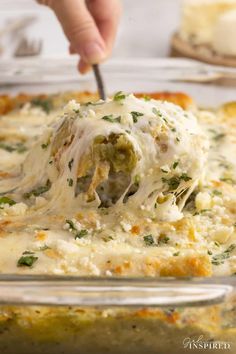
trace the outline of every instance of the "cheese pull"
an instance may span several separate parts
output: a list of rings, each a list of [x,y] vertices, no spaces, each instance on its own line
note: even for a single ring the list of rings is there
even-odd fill
[[[0,191],[3,195],[14,188],[10,196],[18,202],[23,202],[27,204],[30,210],[48,214],[57,213],[65,209],[75,211],[85,208],[107,208],[107,213],[113,213],[117,210],[141,211],[145,215],[161,220],[171,221],[180,219],[185,202],[196,186],[204,171],[208,147],[208,141],[200,128],[194,115],[171,103],[161,101],[140,99],[133,96],[118,93],[111,99],[81,105],[73,101],[69,102],[59,120],[47,128],[30,151],[22,165],[18,175],[0,182]],[[39,197],[44,198],[44,202],[37,203]]]

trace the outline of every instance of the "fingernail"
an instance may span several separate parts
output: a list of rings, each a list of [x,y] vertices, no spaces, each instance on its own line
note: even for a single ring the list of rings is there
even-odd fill
[[[82,56],[84,61],[89,62],[87,63],[93,64],[97,63],[105,58],[105,52],[103,48],[98,43],[94,42],[89,42],[87,43],[86,43],[83,49],[83,54]]]

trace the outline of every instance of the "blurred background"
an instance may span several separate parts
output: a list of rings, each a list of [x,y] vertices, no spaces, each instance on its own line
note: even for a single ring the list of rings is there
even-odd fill
[[[113,58],[161,58],[170,56],[185,57],[191,58],[212,64],[236,67],[236,0],[125,0],[120,0],[123,4],[123,14],[113,54]],[[68,57],[68,44],[59,24],[51,10],[47,7],[38,5],[35,0],[0,0],[0,58],[31,56],[54,57]]]
[[[180,0],[122,0],[124,9],[122,20],[118,36],[113,55],[115,57],[164,57],[169,54],[170,40],[171,36],[176,29],[179,23],[180,9]],[[1,57],[13,57],[22,38],[32,42],[33,40],[36,47],[40,46],[40,56],[63,56],[68,55],[68,44],[54,15],[48,8],[39,5],[33,0],[0,0],[0,37]],[[14,30],[10,30],[9,25],[17,28]],[[23,23],[19,23],[22,19]]]

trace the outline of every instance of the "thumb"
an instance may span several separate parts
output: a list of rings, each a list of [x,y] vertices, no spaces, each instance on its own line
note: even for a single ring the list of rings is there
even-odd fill
[[[104,60],[107,55],[105,42],[102,38],[94,20],[87,8],[86,4],[84,0],[52,0],[47,3],[54,11],[61,24],[66,35],[70,42],[71,46],[81,57],[84,62],[90,64],[95,64],[100,62]]]

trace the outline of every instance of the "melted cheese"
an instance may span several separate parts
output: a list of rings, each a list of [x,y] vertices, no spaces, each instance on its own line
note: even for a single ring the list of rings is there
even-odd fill
[[[132,95],[125,96],[83,105],[72,101],[62,110],[53,111],[49,114],[32,110],[32,119],[28,120],[31,110],[30,105],[1,118],[0,123],[4,126],[9,118],[5,140],[9,142],[12,138],[11,132],[18,114],[21,120],[21,126],[28,152],[4,151],[12,162],[1,160],[0,167],[2,174],[0,181],[0,191],[2,198],[11,198],[0,205],[0,238],[2,253],[0,259],[0,272],[18,272],[92,275],[173,275],[208,276],[212,274],[229,274],[235,271],[234,246],[235,234],[234,227],[236,210],[233,206],[235,202],[234,180],[236,171],[234,160],[236,150],[234,126],[229,128],[229,122],[222,119],[222,112],[217,117],[215,112],[196,111],[197,118],[192,114],[171,103],[159,101],[138,99]],[[41,117],[44,124],[37,130]],[[24,263],[19,265],[19,258]],[[33,262],[27,266],[26,261]]]
[[[19,201],[26,195],[50,182],[50,189],[45,195],[45,203],[38,205],[34,197],[30,206],[30,210],[46,214],[79,209],[83,207],[93,208],[102,206],[102,196],[99,196],[99,186],[104,184],[103,188],[109,189],[113,188],[111,184],[121,183],[120,195],[114,204],[115,208],[132,210],[141,209],[162,220],[174,221],[182,217],[181,211],[184,206],[184,202],[200,178],[205,164],[207,147],[206,141],[193,115],[170,103],[154,101],[145,102],[131,95],[119,102],[110,100],[86,106],[81,106],[73,101],[68,104],[61,119],[53,125],[46,128],[43,135],[29,153],[22,167],[20,174],[11,179],[5,179],[0,185],[0,192],[12,191],[13,199]],[[80,193],[77,181],[83,178],[90,179],[87,190]],[[128,195],[132,187],[137,189],[133,195]],[[158,205],[158,199],[163,201]]]

